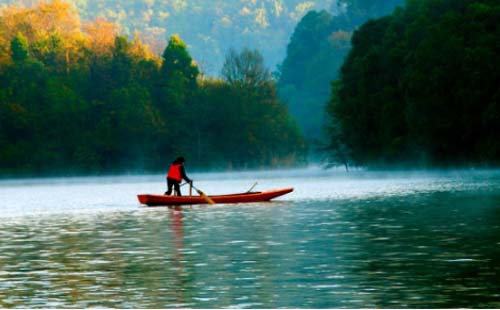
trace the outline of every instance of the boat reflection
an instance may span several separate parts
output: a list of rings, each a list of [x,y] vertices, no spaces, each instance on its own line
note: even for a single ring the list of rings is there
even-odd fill
[[[169,286],[175,288],[173,296],[175,299],[175,305],[179,306],[182,305],[186,305],[187,296],[185,296],[189,279],[186,263],[183,253],[184,249],[183,220],[183,211],[182,206],[171,206],[169,209],[169,216],[171,232],[171,264],[170,269],[174,272],[169,276],[173,277],[169,281],[172,285]]]
[[[183,219],[182,206],[173,206],[169,208],[169,212],[170,222],[174,247],[175,253],[181,254],[181,250],[183,247]]]

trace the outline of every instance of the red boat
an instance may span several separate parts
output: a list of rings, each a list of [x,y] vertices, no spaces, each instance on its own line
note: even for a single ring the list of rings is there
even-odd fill
[[[198,196],[172,196],[166,195],[144,194],[137,196],[140,203],[150,206],[182,205],[187,204],[207,204],[211,200],[216,203],[224,204],[231,203],[240,203],[261,202],[268,201],[274,198],[284,195],[293,191],[293,188],[284,188],[282,189],[260,192],[250,192],[237,194],[219,195],[211,195],[203,197],[202,195]]]

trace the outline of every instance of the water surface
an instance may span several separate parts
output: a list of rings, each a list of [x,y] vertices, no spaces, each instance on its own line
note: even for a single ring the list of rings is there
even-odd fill
[[[44,308],[101,307],[128,308],[401,308],[500,308],[500,171],[475,171],[398,173],[325,171],[317,169],[288,171],[206,174],[192,174],[196,185],[210,195],[246,191],[258,180],[257,190],[293,186],[296,190],[272,203],[183,207],[179,209],[162,207],[150,208],[140,206],[135,196],[139,193],[160,193],[164,191],[163,175],[60,179],[0,180],[0,307]]]

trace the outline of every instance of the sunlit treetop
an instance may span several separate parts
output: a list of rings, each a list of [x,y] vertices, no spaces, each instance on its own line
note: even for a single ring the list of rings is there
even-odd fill
[[[196,79],[199,73],[197,66],[188,52],[186,43],[182,40],[178,34],[173,34],[169,39],[168,44],[163,53],[163,58],[162,73],[166,75],[170,75],[176,71],[181,71],[184,75],[190,79]]]
[[[110,56],[115,43],[115,39],[120,33],[118,25],[102,18],[98,18],[91,22],[81,23],[79,14],[69,2],[57,0],[46,2],[40,2],[37,6],[26,7],[21,4],[9,5],[0,10],[0,64],[9,62],[11,53],[11,41],[20,34],[25,37],[30,55],[43,62],[51,59],[56,61],[61,65],[58,70],[67,71],[78,64],[85,57],[86,51],[90,51],[97,56]],[[137,31],[133,37],[129,52],[137,58],[152,59],[157,58],[142,40]]]

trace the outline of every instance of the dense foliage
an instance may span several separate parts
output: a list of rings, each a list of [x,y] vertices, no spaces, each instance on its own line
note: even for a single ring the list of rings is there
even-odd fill
[[[326,11],[311,11],[304,16],[295,29],[288,46],[286,57],[282,63],[279,84],[280,95],[286,100],[291,112],[297,119],[306,137],[310,141],[322,138],[323,128],[326,124],[324,109],[325,105],[329,98],[331,81],[338,78],[338,74],[345,58],[351,47],[350,41],[353,31],[368,19],[390,13],[396,5],[402,4],[404,0],[342,0],[337,2],[337,7],[330,13]]]
[[[198,63],[201,71],[206,75],[215,76],[219,74],[226,54],[231,47],[240,50],[246,47],[256,48],[262,53],[266,61],[266,65],[274,70],[275,66],[282,61],[285,55],[286,44],[297,22],[310,10],[330,9],[335,6],[336,0],[240,0],[236,1],[220,0],[93,0],[66,0],[79,11],[84,21],[91,21],[99,17],[119,25],[122,34],[131,38],[136,30],[140,31],[142,37],[152,48],[159,55],[166,44],[166,39],[174,34],[179,34],[187,44],[191,53]],[[0,0],[0,6],[12,3],[22,3],[29,4],[39,2],[39,0]]]
[[[177,35],[171,36],[161,58],[151,52],[137,34],[132,40],[119,35],[116,25],[99,19],[93,22],[82,24],[77,13],[66,2],[54,1],[33,8],[9,7],[3,10],[0,16],[0,175],[13,174],[84,173],[165,169],[172,159],[180,154],[185,156],[191,167],[244,167],[290,165],[302,161],[305,151],[304,142],[284,106],[277,98],[274,82],[268,73],[258,84],[239,81],[205,79],[199,75],[198,67],[189,54],[186,45]],[[256,51],[251,51],[251,68],[264,68],[263,57]],[[247,50],[240,53],[233,51],[228,59],[246,59]]]
[[[334,86],[329,106],[332,160],[341,161],[351,160],[356,164],[392,163],[399,161],[429,165],[453,165],[469,163],[498,163],[500,159],[500,83],[500,29],[498,25],[500,18],[500,3],[496,0],[408,0],[405,8],[396,10],[391,16],[369,21],[356,31],[352,39],[352,48],[342,68],[341,78]]]

